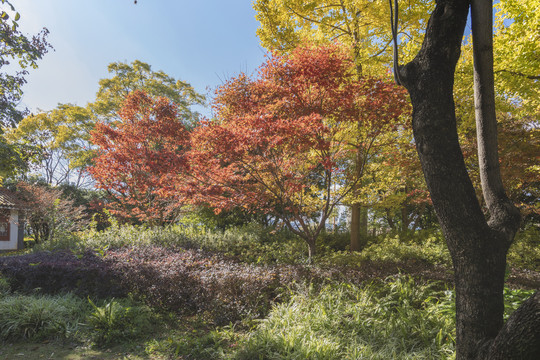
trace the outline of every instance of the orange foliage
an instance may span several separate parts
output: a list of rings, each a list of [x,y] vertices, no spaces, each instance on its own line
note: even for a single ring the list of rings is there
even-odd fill
[[[214,107],[216,118],[201,124],[192,134],[192,148],[190,152],[190,173],[194,178],[183,187],[194,203],[206,203],[218,209],[227,209],[239,206],[266,212],[282,219],[289,228],[308,241],[313,241],[324,226],[327,218],[334,207],[352,190],[359,179],[349,165],[357,152],[366,150],[365,144],[356,143],[358,137],[350,136],[356,127],[364,129],[362,141],[368,142],[383,132],[395,130],[400,124],[400,115],[409,109],[404,91],[394,86],[391,82],[372,78],[357,78],[353,70],[354,64],[347,51],[334,44],[320,47],[308,46],[299,47],[287,56],[272,55],[261,67],[256,77],[251,78],[243,74],[230,80],[216,91]]]
[[[178,117],[176,106],[165,97],[153,98],[141,91],[136,91],[128,95],[119,114],[121,120],[115,127],[104,123],[97,124],[91,138],[92,143],[98,147],[98,155],[90,172],[100,188],[107,190],[114,200],[109,205],[111,212],[124,218],[161,224],[170,220],[174,210],[178,210],[181,200],[174,190],[178,174],[183,172],[186,167],[185,153],[189,143],[189,134]]]

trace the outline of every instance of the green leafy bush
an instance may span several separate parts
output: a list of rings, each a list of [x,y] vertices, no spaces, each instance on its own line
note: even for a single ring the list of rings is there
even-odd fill
[[[33,252],[60,250],[70,250],[76,253],[83,253],[89,250],[100,251],[124,247],[143,246],[158,246],[175,249],[194,249],[221,253],[244,262],[264,264],[279,263],[295,263],[304,262],[307,257],[307,249],[303,241],[285,229],[277,230],[254,223],[241,227],[223,230],[211,230],[205,227],[176,225],[165,227],[151,227],[131,225],[121,225],[113,221],[110,227],[102,231],[97,231],[95,227],[80,233],[76,236],[62,238],[38,245],[33,248]]]
[[[143,334],[148,333],[152,326],[152,312],[147,306],[141,305],[135,305],[126,299],[122,301],[113,299],[106,302],[101,306],[97,306],[90,298],[89,302],[92,307],[93,311],[88,315],[87,320],[89,327],[92,340],[99,346],[108,345],[135,338]]]
[[[89,249],[99,251],[135,246],[157,246],[175,249],[194,249],[217,253],[251,264],[305,264],[307,260],[307,250],[303,241],[285,229],[276,229],[252,223],[242,227],[228,229],[224,231],[212,230],[202,227],[177,225],[166,227],[156,227],[150,228],[143,226],[121,225],[113,222],[113,225],[104,231],[92,230],[79,234],[78,238],[60,240],[40,245],[34,250],[70,249],[81,254]],[[421,231],[416,233],[383,236],[371,241],[368,247],[359,253],[350,254],[345,251],[349,241],[349,233],[323,233],[318,242],[318,256],[316,262],[332,265],[357,265],[364,260],[377,261],[399,261],[415,259],[435,264],[450,264],[450,258],[441,234],[435,231]]]
[[[434,264],[442,264],[449,265],[451,260],[449,253],[443,240],[436,235],[426,237],[405,238],[397,236],[385,238],[370,246],[362,252],[363,258],[375,261],[381,261],[419,260]]]
[[[450,255],[441,234],[437,232],[422,231],[408,234],[388,235],[383,236],[371,241],[365,249],[360,252],[338,251],[328,250],[317,256],[316,261],[317,264],[330,266],[346,266],[359,267],[367,262],[376,262],[383,263],[417,261],[428,264],[441,265],[451,265]]]

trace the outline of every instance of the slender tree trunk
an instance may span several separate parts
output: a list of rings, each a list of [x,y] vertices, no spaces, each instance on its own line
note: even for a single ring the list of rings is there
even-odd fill
[[[396,226],[392,218],[392,216],[390,210],[391,209],[385,208],[386,218],[386,220],[388,224],[389,225],[391,230],[395,231],[396,230]]]
[[[409,226],[411,222],[411,219],[409,215],[410,206],[404,201],[400,210],[401,220],[401,232],[406,232],[409,230]],[[405,195],[407,194],[409,190],[407,186],[405,186],[404,191]]]
[[[361,207],[360,222],[360,226],[361,236],[363,237],[362,242],[362,248],[366,246],[368,234],[368,207],[364,206]]]
[[[414,60],[400,69],[400,78],[410,93],[413,106],[413,130],[417,149],[428,188],[453,261],[456,287],[457,359],[494,359],[496,354],[506,353],[500,347],[507,349],[509,345],[502,345],[507,339],[501,331],[503,324],[503,290],[507,251],[519,226],[519,213],[505,200],[504,189],[494,179],[487,191],[493,200],[494,207],[488,205],[490,212],[490,222],[486,221],[467,172],[458,140],[453,95],[453,88],[455,67],[460,55],[460,48],[470,2],[466,0],[439,0],[430,19],[421,50]],[[534,359],[525,354],[540,355],[534,352],[535,343],[528,342],[516,353],[507,359],[519,358]],[[533,301],[525,317],[535,319],[522,325],[526,327],[537,323],[539,314],[538,301]],[[480,136],[485,142],[487,158],[493,155],[493,140],[480,129]],[[489,159],[479,163],[491,176],[495,176]],[[482,27],[483,21],[477,18]]]
[[[474,81],[475,115],[477,132],[478,154],[480,175],[484,200],[489,210],[491,225],[495,226],[508,236],[510,244],[516,232],[513,225],[515,218],[519,217],[519,212],[507,196],[502,181],[498,156],[497,125],[495,106],[493,56],[493,12],[492,1],[488,0],[477,1],[471,1],[474,66]]]
[[[316,241],[311,239],[310,240],[306,240],[306,241],[308,245],[308,257],[310,261],[311,262],[313,258],[316,254]]]
[[[358,203],[351,205],[351,215],[350,238],[350,251],[360,251],[365,247],[367,239],[367,209]],[[363,150],[358,147],[355,159],[355,174],[357,181],[357,183],[353,192],[355,195],[361,186],[361,179],[363,175],[364,165]],[[358,124],[359,129],[360,131],[360,124]]]
[[[353,204],[351,207],[351,214],[350,237],[350,251],[361,251],[365,246],[367,242],[367,208],[363,207],[359,204]]]
[[[407,205],[403,205],[403,206],[401,209],[401,232],[405,232],[409,229],[410,221],[408,207]]]

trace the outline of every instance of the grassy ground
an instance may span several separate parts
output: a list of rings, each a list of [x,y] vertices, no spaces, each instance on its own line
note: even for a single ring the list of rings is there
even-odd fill
[[[0,351],[0,358],[7,360],[12,360],[49,359],[54,360],[58,359],[69,360],[86,360],[93,359],[97,360],[130,359],[136,360],[141,359],[160,359],[160,357],[153,357],[145,354],[137,349],[133,349],[124,345],[114,348],[103,350],[94,349],[60,342],[50,342],[48,343],[30,343],[2,344],[2,348]],[[163,360],[167,357],[161,357]]]

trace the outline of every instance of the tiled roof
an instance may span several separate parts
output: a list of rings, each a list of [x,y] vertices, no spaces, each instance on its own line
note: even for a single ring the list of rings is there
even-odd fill
[[[20,202],[17,198],[14,193],[6,189],[0,188],[0,208],[5,208],[9,209],[18,208],[22,207]]]

